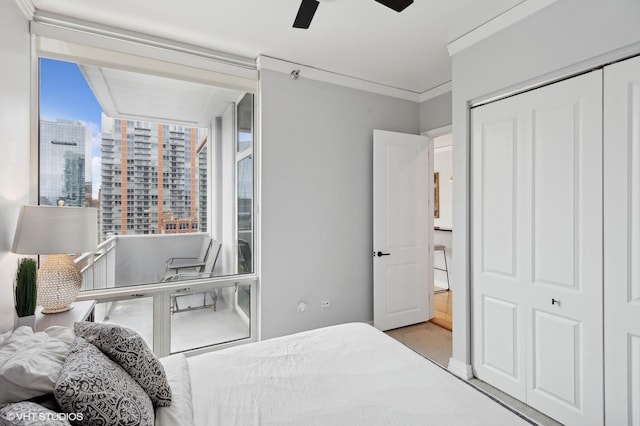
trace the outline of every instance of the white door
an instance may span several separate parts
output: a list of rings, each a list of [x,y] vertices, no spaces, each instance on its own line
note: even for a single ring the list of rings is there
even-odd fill
[[[602,72],[597,71],[478,108],[473,111],[473,223],[473,360],[476,376],[502,389],[566,425],[598,425],[603,423],[603,366],[602,174]]]
[[[612,425],[640,425],[640,58],[634,58],[605,68],[605,106],[604,183],[605,273],[604,314],[605,324],[605,367],[606,423]]]
[[[526,112],[517,111],[522,100],[514,97],[472,110],[472,230],[472,268],[473,368],[476,376],[522,401],[526,400],[526,388],[524,288],[528,276],[527,265],[528,252],[522,243],[528,232],[527,223],[519,217],[526,211],[520,206],[526,198],[527,182],[526,158],[521,151],[527,144],[528,133]]]
[[[434,284],[428,282],[428,270],[432,251],[429,242],[428,224],[434,213],[429,211],[429,191],[433,190],[433,178],[428,176],[428,142],[426,137],[378,130],[374,130],[373,147],[373,214],[374,326],[382,331],[426,321],[428,317],[429,298]]]

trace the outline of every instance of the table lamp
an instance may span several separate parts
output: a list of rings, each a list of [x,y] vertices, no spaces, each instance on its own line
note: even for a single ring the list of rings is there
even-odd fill
[[[14,253],[33,255],[49,255],[40,267],[37,276],[37,303],[43,307],[42,313],[57,313],[69,310],[82,285],[82,276],[79,268],[68,253],[82,253],[95,250],[97,245],[97,208],[39,206],[22,206],[20,212],[12,249]]]

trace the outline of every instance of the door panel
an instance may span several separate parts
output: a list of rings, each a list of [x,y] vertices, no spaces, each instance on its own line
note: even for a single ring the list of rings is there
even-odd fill
[[[545,312],[534,310],[533,331],[533,345],[536,355],[532,358],[533,382],[530,387],[535,391],[561,403],[580,409],[581,399],[580,393],[579,378],[581,369],[579,353],[576,349],[581,346],[581,322]],[[563,370],[563,374],[558,374],[552,366],[558,366]]]
[[[473,193],[472,197],[473,281],[473,363],[477,376],[565,424],[596,425],[603,423],[602,331],[602,119],[601,70],[476,108],[472,112],[472,153]],[[505,311],[500,315],[486,301],[501,300],[503,307],[511,306],[510,317]]]
[[[473,369],[477,377],[519,399],[524,400],[526,393],[525,347],[524,343],[525,323],[523,305],[524,292],[523,257],[521,238],[527,233],[520,218],[518,201],[524,192],[523,161],[518,152],[526,132],[524,115],[514,114],[513,99],[507,99],[505,104],[492,104],[474,110],[472,115],[473,137],[472,147],[473,207],[472,225],[473,229],[472,249],[473,261]]]
[[[508,119],[486,124],[483,129],[484,135],[482,141],[483,162],[482,167],[482,230],[483,236],[482,259],[482,269],[485,273],[490,272],[512,277],[516,274],[516,264],[517,248],[515,241],[517,219],[515,202],[517,185],[516,176],[516,120]]]
[[[579,125],[576,121],[576,116],[579,111],[578,101],[573,100],[552,107],[534,108],[534,129],[533,140],[534,160],[533,164],[534,188],[533,210],[534,216],[534,283],[575,287],[575,242],[574,224],[576,220],[576,191],[580,183],[575,171],[577,154],[579,147],[576,131]]]
[[[605,102],[604,189],[605,209],[604,213],[605,243],[604,263],[605,267],[605,376],[606,418],[607,424],[640,426],[640,420],[640,113],[640,58],[633,58],[605,68]]]
[[[533,120],[532,149],[532,252],[533,275],[525,287],[527,318],[531,321],[528,348],[529,357],[527,403],[565,424],[596,425],[603,423],[603,304],[602,151],[602,71],[597,71],[530,92],[528,103],[532,111]],[[538,334],[537,327],[547,330]]]
[[[426,137],[374,130],[373,222],[374,264],[374,326],[382,330],[400,327],[428,320],[429,292],[428,274],[430,246],[427,225],[429,221],[428,199],[432,181],[428,176],[428,145]]]
[[[404,313],[419,312],[420,308],[419,300],[421,291],[414,283],[421,278],[419,262],[410,262],[410,263],[395,265],[389,265],[386,270],[386,281],[394,284],[392,288],[388,287],[389,291],[386,298],[386,313],[390,315],[399,315]]]
[[[517,349],[520,344],[518,317],[518,306],[513,303],[486,296],[485,295],[482,308],[484,321],[483,331],[484,351],[482,355],[483,365],[488,369],[494,370],[495,373],[505,375],[507,380],[518,381],[518,366],[519,358]]]
[[[418,219],[424,221],[424,217],[419,217],[421,212],[409,207],[414,205],[413,197],[425,186],[419,181],[422,177],[417,175],[423,171],[414,166],[414,161],[419,152],[419,148],[410,144],[390,144],[385,145],[386,167],[387,174],[385,183],[387,204],[386,211],[386,238],[388,248],[401,249],[412,249],[420,244],[420,237],[415,231],[414,227]],[[404,205],[410,208],[396,208]]]

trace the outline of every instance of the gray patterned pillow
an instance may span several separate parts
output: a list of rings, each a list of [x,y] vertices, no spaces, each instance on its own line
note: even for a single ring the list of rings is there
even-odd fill
[[[65,413],[57,413],[33,402],[24,401],[5,405],[0,408],[0,425],[5,426],[71,426],[67,418],[73,418],[77,420],[81,420],[76,415],[70,416]]]
[[[101,351],[81,337],[77,337],[73,342],[68,356],[56,385],[54,393],[57,401],[61,409],[68,413],[74,413],[83,417],[81,424],[104,425],[154,425],[154,409],[148,396],[144,391],[121,367],[104,355]]]
[[[171,402],[171,389],[168,383],[163,366],[139,334],[132,330],[118,325],[110,324],[86,322],[75,322],[74,329],[76,336],[82,337],[97,347],[111,359],[120,365],[145,391],[149,396],[154,406],[169,406]]]

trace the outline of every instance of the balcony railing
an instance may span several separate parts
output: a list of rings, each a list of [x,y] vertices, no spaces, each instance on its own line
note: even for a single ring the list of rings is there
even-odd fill
[[[115,287],[115,258],[116,236],[112,236],[99,245],[95,252],[89,252],[82,255],[75,259],[75,262],[80,265],[85,265],[81,270],[83,278],[83,284],[81,290],[94,290]]]
[[[203,238],[209,238],[208,233],[189,233],[165,235],[117,235],[109,238],[98,246],[95,252],[87,253],[77,258],[76,262],[82,266],[83,286],[78,300],[97,300],[94,321],[119,324],[139,332],[159,356],[186,351],[194,353],[255,341],[257,337],[256,309],[257,303],[257,278],[253,275],[232,275],[235,270],[225,271],[223,266],[230,263],[220,259],[214,274],[198,274],[187,281],[174,279],[161,283],[166,272],[166,259],[173,257],[197,257]],[[227,253],[221,253],[221,257],[230,256],[235,249],[227,246]]]
[[[94,252],[88,252],[77,258],[75,262],[80,265],[83,278],[82,291],[89,290],[95,290],[146,284],[160,283],[166,274],[166,262],[170,257],[197,258],[203,238],[208,237],[206,233],[187,233],[185,234],[119,235],[112,236],[99,245]],[[234,271],[227,272],[219,270],[219,275],[226,275]],[[138,218],[145,221],[149,218]]]

